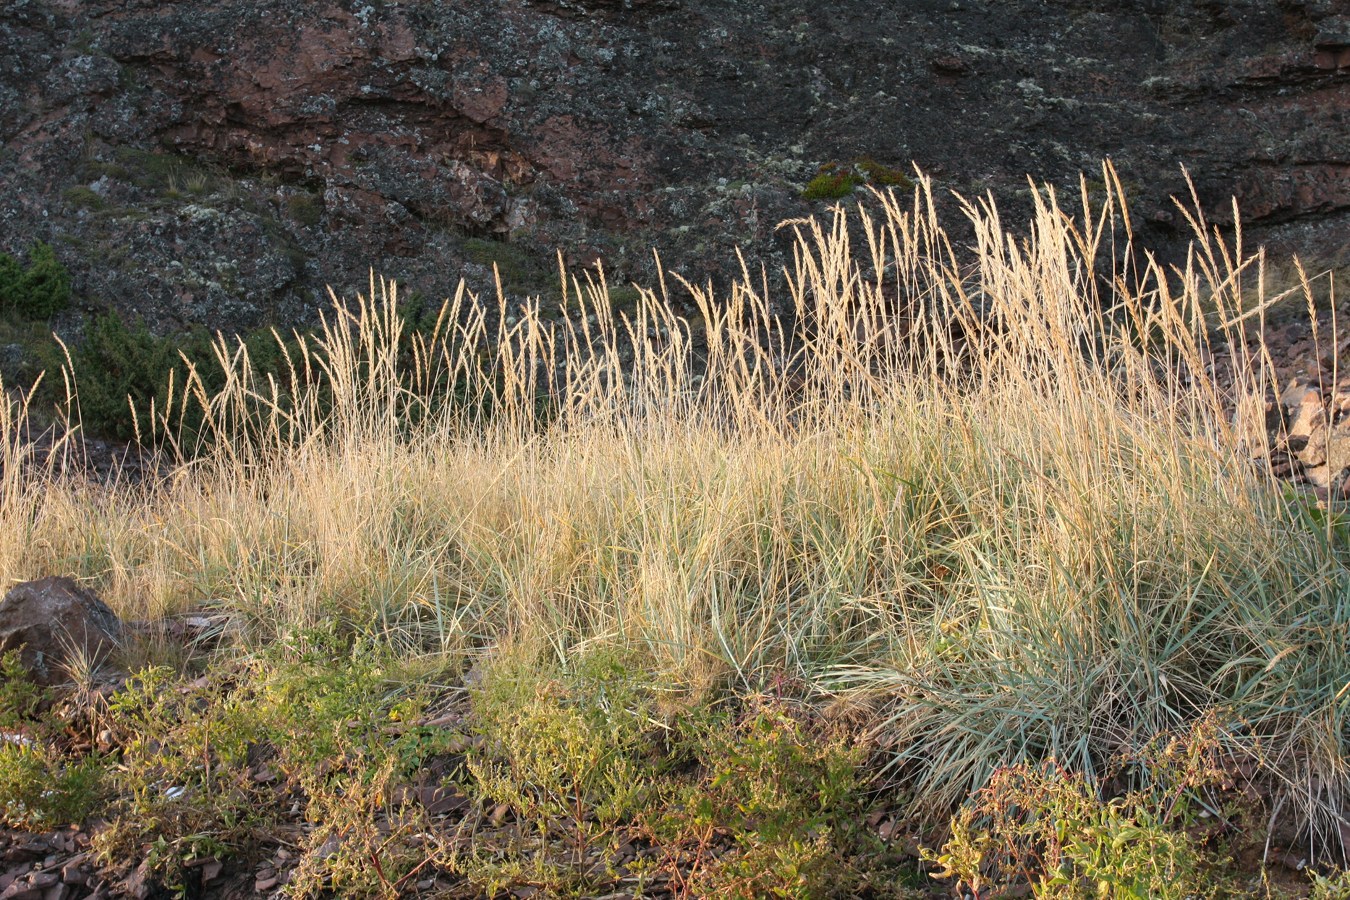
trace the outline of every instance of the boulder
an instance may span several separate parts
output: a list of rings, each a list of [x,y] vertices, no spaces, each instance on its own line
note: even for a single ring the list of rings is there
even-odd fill
[[[122,625],[111,609],[93,594],[66,577],[50,577],[15,585],[0,602],[0,653],[21,649],[22,662],[40,684],[54,684],[66,678],[65,664],[74,653],[77,659],[82,656],[95,665],[104,661],[118,645]]]

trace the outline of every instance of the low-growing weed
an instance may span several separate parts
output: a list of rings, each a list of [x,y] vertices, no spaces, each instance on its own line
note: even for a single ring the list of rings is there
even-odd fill
[[[940,852],[925,851],[925,859],[941,868],[933,877],[954,880],[977,894],[991,886],[1029,885],[1033,896],[1044,898],[1131,898],[1135,900],[1177,900],[1224,895],[1228,887],[1220,873],[1224,861],[1193,835],[1203,789],[1224,786],[1224,776],[1216,761],[1217,745],[1211,724],[1201,723],[1186,737],[1155,742],[1133,762],[1147,783],[1118,797],[1102,798],[1095,785],[1080,773],[1069,772],[1052,761],[1042,765],[1021,764],[1000,769],[951,822],[951,836]]]
[[[338,890],[343,896],[387,896],[402,879],[437,852],[426,846],[425,814],[403,791],[429,758],[448,752],[460,736],[451,730],[420,725],[427,688],[404,685],[392,655],[367,642],[342,641],[330,630],[277,645],[255,659],[184,684],[165,668],[144,669],[112,700],[106,719],[121,756],[113,779],[118,794],[109,826],[99,833],[95,847],[109,860],[149,857],[159,877],[172,885],[191,859],[248,854],[271,827],[299,812],[313,828],[308,852],[292,876],[297,897]]]
[[[802,897],[847,896],[858,875],[855,857],[864,851],[861,822],[863,784],[859,772],[864,750],[843,732],[833,732],[780,704],[767,704],[734,718],[724,713],[701,721],[696,732],[699,772],[682,783],[656,829],[670,848],[675,875],[683,871],[687,889],[695,896]]]
[[[155,857],[162,875],[172,879],[182,861],[234,852],[250,847],[275,814],[269,788],[251,778],[250,754],[265,738],[264,726],[245,689],[237,690],[225,680],[207,678],[181,685],[170,668],[148,668],[135,675],[110,703],[105,721],[113,742],[122,749],[112,780],[118,796],[108,827],[97,834],[94,847],[108,860],[136,858],[152,845],[160,848]]]
[[[40,706],[48,697],[48,692],[31,679],[21,659],[21,650],[9,650],[0,657],[0,731],[11,732],[26,728],[33,721]]]
[[[483,742],[468,764],[481,803],[512,815],[519,826],[511,843],[482,839],[476,856],[459,862],[459,868],[490,891],[524,883],[543,884],[560,893],[598,891],[622,878],[639,879],[661,871],[684,896],[793,897],[846,896],[862,870],[857,858],[868,851],[861,827],[861,750],[847,738],[780,704],[764,704],[739,714],[705,708],[684,711],[670,723],[659,721],[650,682],[614,656],[600,654],[581,660],[571,672],[519,664],[497,670],[475,697],[476,720]],[[640,859],[613,862],[623,846],[646,848]]]
[[[572,673],[513,664],[500,666],[474,698],[475,723],[483,744],[467,763],[477,796],[486,804],[504,805],[524,827],[519,846],[508,861],[511,873],[481,855],[471,867],[475,877],[486,884],[498,883],[517,869],[538,877],[570,878],[593,863],[592,854],[608,855],[625,839],[621,826],[629,825],[655,801],[659,775],[652,760],[656,748],[651,719],[652,699],[616,657],[600,655],[584,659]],[[558,858],[552,843],[560,836],[566,841],[566,853]]]
[[[96,756],[69,760],[52,745],[59,731],[57,723],[41,716],[40,712],[50,693],[32,681],[22,663],[19,650],[11,650],[0,656],[0,815],[9,827],[32,828],[53,828],[80,822],[91,813],[103,794],[105,762]]]
[[[309,850],[292,876],[292,891],[299,897],[335,890],[343,896],[389,896],[419,868],[442,855],[438,840],[429,835],[425,809],[409,798],[403,788],[416,780],[426,763],[459,747],[464,737],[456,730],[419,724],[429,695],[426,686],[410,685],[390,652],[367,640],[343,638],[335,628],[313,630],[271,656],[262,707],[275,757],[268,764],[300,793],[307,820],[321,825],[311,833]]]
[[[1310,900],[1350,900],[1350,870],[1339,870],[1327,874],[1311,873],[1312,889],[1310,895]]]
[[[67,759],[46,745],[32,740],[20,739],[0,742],[0,813],[6,826],[38,830],[57,828],[80,823],[94,812],[105,795],[106,762],[101,757],[91,756],[80,759]]]

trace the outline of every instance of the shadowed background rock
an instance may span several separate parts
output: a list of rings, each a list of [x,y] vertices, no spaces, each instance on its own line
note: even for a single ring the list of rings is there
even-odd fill
[[[1250,238],[1320,258],[1344,257],[1350,220],[1350,68],[1343,0],[1128,1],[920,0],[905,3],[660,0],[542,2],[471,0],[433,4],[279,0],[167,3],[17,1],[0,14],[0,249],[20,253],[37,237],[50,242],[73,276],[76,303],[56,324],[75,337],[89,312],[112,305],[164,332],[192,321],[230,330],[307,321],[326,301],[323,286],[362,287],[371,266],[431,298],[447,296],[461,276],[487,290],[494,262],[513,297],[551,291],[558,247],[576,265],[603,259],[612,283],[649,279],[652,245],[688,277],[722,279],[735,267],[734,245],[775,272],[788,248],[775,223],[818,207],[801,195],[823,166],[864,159],[905,171],[915,161],[946,187],[973,195],[993,190],[1005,215],[1019,216],[1028,173],[1076,191],[1078,175],[1110,156],[1126,181],[1145,244],[1165,247],[1182,235],[1168,196],[1183,190],[1182,163],[1196,175],[1206,208],[1222,220],[1236,192]]]

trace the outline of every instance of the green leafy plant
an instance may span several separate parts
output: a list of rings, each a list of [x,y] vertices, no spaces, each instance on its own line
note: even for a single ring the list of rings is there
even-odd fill
[[[986,787],[951,822],[951,837],[940,851],[925,850],[925,858],[940,868],[933,877],[953,880],[977,893],[992,885],[1029,884],[1034,896],[1045,898],[1103,897],[1136,900],[1174,900],[1222,895],[1227,888],[1220,873],[1223,861],[1201,845],[1191,830],[1197,820],[1199,791],[1219,784],[1225,776],[1215,762],[1217,743],[1210,724],[1201,723],[1187,737],[1155,742],[1136,761],[1149,777],[1146,785],[1117,797],[1103,798],[1083,774],[1070,772],[1052,762],[1037,766],[1022,764],[997,770]]]
[[[474,698],[475,724],[483,743],[467,763],[476,795],[486,804],[502,804],[531,829],[529,842],[512,855],[518,873],[531,872],[533,876],[575,881],[595,842],[603,840],[609,850],[621,840],[621,825],[630,824],[651,803],[656,786],[649,759],[655,747],[649,729],[652,699],[616,656],[601,654],[583,659],[571,673],[514,663],[500,666]],[[485,883],[498,883],[514,874],[481,858],[474,874]],[[559,836],[566,842],[567,852],[560,856],[551,849]]]
[[[292,876],[292,889],[298,896],[333,891],[345,896],[391,896],[415,873],[442,855],[438,843],[429,838],[425,809],[408,799],[403,790],[430,759],[448,754],[462,744],[465,736],[450,729],[418,724],[429,698],[426,689],[409,684],[396,658],[369,638],[345,635],[331,624],[285,640],[267,659],[268,670],[257,716],[266,723],[269,746],[276,750],[270,765],[299,793],[308,820],[324,824],[310,836],[309,850]]]
[[[270,788],[251,778],[250,753],[266,736],[248,690],[236,689],[227,679],[204,678],[184,686],[170,668],[154,667],[139,671],[111,701],[104,720],[120,755],[111,781],[117,797],[110,809],[110,824],[96,836],[95,847],[108,861],[139,857],[157,845],[155,870],[170,881],[180,876],[182,863],[198,857],[227,855],[249,849],[275,812]]]
[[[116,752],[108,824],[96,837],[95,848],[107,862],[144,858],[162,883],[181,884],[186,865],[196,859],[248,856],[277,823],[300,812],[306,820],[323,824],[309,836],[290,885],[298,896],[336,891],[345,896],[392,896],[409,876],[440,857],[437,841],[428,839],[427,815],[406,790],[429,759],[447,754],[463,737],[452,730],[419,724],[429,691],[411,686],[389,651],[332,623],[327,627],[288,636],[260,655],[186,683],[164,666],[140,670],[112,700],[102,722]]]
[[[107,765],[104,759],[94,756],[68,760],[44,744],[29,740],[7,740],[0,744],[0,811],[7,826],[34,829],[51,829],[82,822],[97,809],[105,794]]]
[[[1325,874],[1316,872],[1311,873],[1312,887],[1309,900],[1350,900],[1350,870],[1337,870]]]
[[[860,873],[856,858],[867,852],[861,822],[863,780],[858,772],[865,750],[843,730],[827,728],[784,705],[775,703],[753,708],[736,719],[723,714],[704,719],[697,727],[698,775],[682,785],[655,829],[664,836],[675,872],[687,871],[688,888],[697,896],[800,897],[847,896]]]
[[[10,650],[0,657],[0,814],[9,826],[25,828],[52,828],[83,821],[103,795],[105,762],[94,755],[81,759],[68,759],[52,747],[60,728],[57,723],[39,715],[44,703],[50,699],[50,692],[33,682],[23,665],[19,650]]]
[[[9,650],[0,657],[0,731],[18,731],[31,725],[41,704],[49,698],[49,692],[33,681],[22,661],[21,650]]]

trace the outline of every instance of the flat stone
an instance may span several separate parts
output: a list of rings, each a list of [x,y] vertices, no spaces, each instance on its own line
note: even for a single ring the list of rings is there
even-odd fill
[[[1290,410],[1296,409],[1309,403],[1320,403],[1320,392],[1307,383],[1296,380],[1290,383],[1281,394],[1280,401],[1281,405]]]
[[[35,888],[23,881],[13,883],[0,894],[0,900],[41,900],[43,893],[43,889]]]
[[[84,885],[89,875],[84,869],[84,864],[87,858],[87,854],[81,854],[65,862],[61,871],[61,878],[64,883],[72,885]]]
[[[1334,473],[1325,465],[1320,465],[1309,467],[1304,469],[1303,474],[1308,482],[1319,488],[1327,488],[1330,486],[1332,479]]]
[[[429,815],[438,816],[465,810],[470,806],[470,800],[454,786],[426,786],[418,789],[417,794],[419,802],[423,805]]]
[[[1350,16],[1336,16],[1323,21],[1314,40],[1314,46],[1319,50],[1333,51],[1350,48]]]

